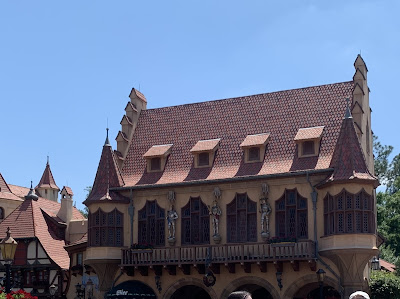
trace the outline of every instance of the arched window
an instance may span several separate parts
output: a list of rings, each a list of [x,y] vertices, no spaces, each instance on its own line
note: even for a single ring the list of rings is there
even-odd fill
[[[89,246],[114,246],[118,247],[123,245],[123,214],[116,209],[108,213],[104,212],[100,208],[94,213],[89,213],[88,221],[89,227],[88,231],[89,235]]]
[[[257,242],[257,204],[248,198],[247,193],[241,194],[236,194],[235,198],[227,206],[227,241],[231,243],[252,242]]]
[[[182,208],[181,212],[182,244],[209,244],[210,240],[209,213],[207,206],[203,203],[199,196],[195,198],[190,198],[188,204]]]
[[[0,208],[0,223],[5,217],[4,209],[1,207]]]
[[[138,240],[139,244],[150,244],[154,246],[165,246],[165,210],[160,207],[155,200],[153,201],[146,201],[145,205],[138,213]]]
[[[350,193],[343,189],[338,195],[333,196],[328,193],[324,199],[324,231],[325,235],[348,233],[372,233],[374,230],[374,216],[373,211],[372,196],[368,194],[363,190],[356,194]]]
[[[293,237],[301,239],[306,239],[308,236],[308,232],[307,199],[303,197],[298,193],[296,189],[286,190],[284,194],[281,198],[277,200],[275,204],[276,220],[276,237]]]

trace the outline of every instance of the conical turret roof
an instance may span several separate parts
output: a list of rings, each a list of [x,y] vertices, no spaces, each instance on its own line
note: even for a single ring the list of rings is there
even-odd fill
[[[35,189],[40,188],[48,188],[60,190],[59,188],[56,184],[50,168],[49,161],[47,161],[45,170],[44,170],[43,174],[39,183],[35,188]]]

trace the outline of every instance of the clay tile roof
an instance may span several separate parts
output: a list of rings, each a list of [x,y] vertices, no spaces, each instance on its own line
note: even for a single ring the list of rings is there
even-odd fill
[[[376,188],[379,184],[377,178],[370,173],[366,164],[364,155],[355,130],[353,119],[351,116],[343,119],[342,124],[330,165],[331,168],[334,168],[334,172],[319,186],[322,186],[328,183],[348,181],[351,180],[357,181],[358,180],[369,182],[374,184]]]
[[[324,126],[320,126],[318,127],[304,128],[300,128],[297,133],[294,139],[296,141],[306,140],[319,139],[321,136],[324,129]]]
[[[1,173],[0,174],[0,192],[10,192],[11,194],[11,191],[8,185],[4,179]]]
[[[170,150],[172,146],[172,144],[167,144],[163,145],[154,145],[142,156],[146,158],[147,158],[163,156],[169,153]]]
[[[61,191],[62,193],[64,189],[68,195],[73,196],[73,193],[71,188],[67,186],[64,186]]]
[[[263,134],[247,135],[246,137],[242,143],[241,142],[240,147],[247,147],[264,145],[266,144],[270,135],[269,133],[261,133]]]
[[[9,185],[12,193],[21,198],[23,198],[29,193],[30,189],[30,188],[18,186],[10,184]],[[38,195],[37,192],[36,193],[35,191],[36,195]]]
[[[49,163],[47,163],[43,174],[39,183],[35,188],[35,189],[40,188],[50,188],[60,190],[56,184],[53,176],[51,171]]]
[[[147,101],[145,97],[141,92],[134,88],[132,88],[130,96],[131,96],[133,92],[139,99],[140,99],[144,102],[148,102]]]
[[[120,170],[117,163],[117,157],[112,149],[112,147],[108,145],[104,145],[96,175],[94,183],[91,191],[88,197],[84,203],[87,204],[94,201],[101,200],[107,200],[126,201],[126,198],[118,194],[113,192],[109,192],[109,188],[118,187],[124,186],[124,181],[121,175]]]
[[[218,145],[221,139],[219,137],[218,139],[202,140],[198,141],[193,147],[190,151],[190,152],[195,153],[197,152],[214,151]]]
[[[227,99],[146,110],[142,110],[126,156],[121,171],[126,186],[172,184],[199,180],[203,181],[260,175],[267,175],[308,170],[321,170],[328,169],[330,164],[346,107],[346,98],[352,98],[353,81],[345,82]],[[321,140],[319,155],[315,157],[297,158],[297,144],[292,141],[299,128],[319,127],[324,126],[324,136]],[[271,135],[263,162],[248,164],[243,162],[243,151],[239,146],[247,136],[256,132],[267,132]],[[193,164],[193,156],[190,150],[198,140],[222,138],[211,169],[196,169]],[[143,154],[156,144],[169,144],[173,145],[163,172],[147,173],[145,160]]]
[[[396,267],[395,265],[388,262],[380,258],[379,261],[381,268],[383,268],[389,272],[394,272],[396,271]]]
[[[4,238],[7,227],[10,227],[12,237],[16,239],[31,238],[37,238],[50,258],[63,269],[68,269],[70,261],[67,253],[64,249],[65,241],[57,236],[51,225],[48,225],[46,218],[53,217],[56,221],[60,220],[55,216],[62,205],[56,202],[39,197],[37,201],[27,199],[19,206],[0,223],[0,239]],[[74,207],[72,215],[73,219],[85,219],[78,210]]]

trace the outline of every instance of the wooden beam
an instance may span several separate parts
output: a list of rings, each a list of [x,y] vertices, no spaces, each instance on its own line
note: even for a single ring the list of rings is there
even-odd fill
[[[215,274],[220,274],[220,264],[214,264],[216,263],[212,264],[211,264],[209,268],[210,268],[211,271]]]
[[[148,276],[148,267],[146,266],[139,266],[138,269],[141,275],[144,276]]]
[[[311,271],[315,271],[314,272],[316,271],[316,261],[314,260],[308,260],[309,268],[310,266]]]
[[[246,273],[251,273],[251,263],[246,262],[242,262],[241,265],[245,272]]]
[[[205,265],[203,264],[195,264],[193,265],[196,270],[197,270],[199,274],[205,274]]]
[[[185,275],[190,275],[190,265],[188,264],[181,264],[183,265],[179,265],[179,267]]]
[[[227,268],[230,274],[231,273],[235,273],[235,263],[225,263],[225,265]]]
[[[290,262],[294,271],[299,271],[299,261],[295,261],[294,260],[290,261]]]
[[[151,268],[154,272],[156,276],[162,276],[162,271],[163,267],[159,265],[154,265],[156,266],[150,266],[150,270]]]
[[[176,273],[176,266],[174,265],[168,265],[164,266],[164,267],[170,275],[174,275],[175,277]]]
[[[257,262],[257,264],[261,272],[263,273],[267,272],[267,262]]]

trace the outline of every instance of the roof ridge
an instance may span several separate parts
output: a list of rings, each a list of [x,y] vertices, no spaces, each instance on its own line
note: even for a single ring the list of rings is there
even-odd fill
[[[323,87],[333,85],[352,83],[355,82],[352,80],[348,80],[350,81],[345,81],[341,82],[333,83],[304,87],[288,89],[277,91],[263,93],[253,94],[236,97],[232,97],[220,99],[205,101],[196,102],[177,105],[168,106],[153,108],[148,108],[142,111],[141,113],[149,111],[152,111],[162,109],[172,108],[186,106],[202,104],[209,103],[213,103],[222,101],[233,100],[243,99],[248,97],[252,97],[266,95],[272,95],[277,93],[288,92],[298,90],[302,90],[314,88],[319,87]]]

